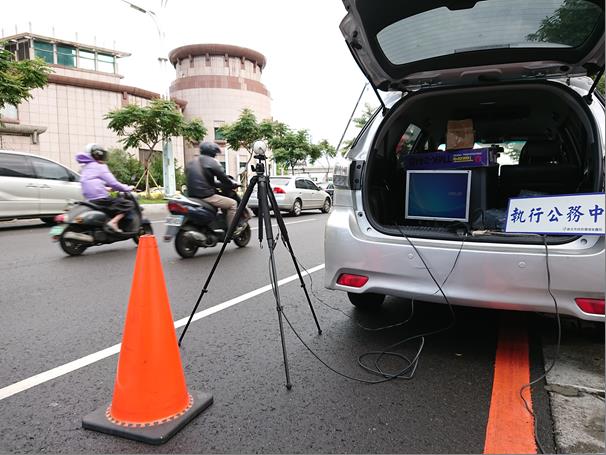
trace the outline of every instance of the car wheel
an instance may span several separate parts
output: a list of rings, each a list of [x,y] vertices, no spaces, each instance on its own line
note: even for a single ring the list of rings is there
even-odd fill
[[[329,198],[326,198],[326,199],[322,208],[321,209],[322,212],[324,213],[328,213],[330,210],[331,206],[331,202]]]
[[[69,232],[75,231],[72,228],[68,227],[63,232],[60,237],[59,241],[61,249],[66,253],[71,256],[78,256],[82,254],[86,250],[88,245],[83,244],[74,240],[65,238],[65,234]]]
[[[186,258],[190,258],[194,256],[198,250],[198,246],[189,240],[185,235],[187,231],[180,229],[175,238],[175,248],[177,252],[181,257]]]
[[[300,200],[298,199],[296,199],[290,212],[292,216],[294,216],[296,217],[300,215],[302,211],[302,204]]]
[[[239,247],[245,247],[249,242],[251,238],[251,231],[250,226],[247,226],[245,230],[238,236],[233,239],[235,244]]]
[[[54,217],[41,217],[40,220],[46,224],[50,226],[53,226],[57,223],[54,221]]]
[[[347,294],[350,301],[355,307],[361,310],[376,310],[380,308],[384,301],[385,295],[381,294],[367,293],[357,294],[348,292]]]
[[[133,240],[138,246],[139,242],[139,237],[142,235],[153,235],[153,230],[151,225],[147,224],[140,226],[139,234],[137,236],[133,237]]]
[[[258,216],[259,212],[259,210],[257,209],[251,209],[254,215],[257,216]]]

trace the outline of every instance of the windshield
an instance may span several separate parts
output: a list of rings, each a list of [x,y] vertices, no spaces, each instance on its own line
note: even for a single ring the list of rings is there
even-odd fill
[[[381,49],[391,64],[403,64],[446,55],[479,50],[511,48],[573,48],[582,45],[602,18],[601,7],[586,0],[488,0],[477,2],[472,8],[457,10],[450,10],[446,7],[442,7],[420,13],[400,20],[382,29],[376,36]]]

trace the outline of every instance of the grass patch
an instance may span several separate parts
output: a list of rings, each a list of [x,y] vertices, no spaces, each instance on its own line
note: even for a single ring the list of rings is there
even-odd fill
[[[167,204],[167,200],[165,199],[149,199],[141,197],[138,200],[139,204]]]

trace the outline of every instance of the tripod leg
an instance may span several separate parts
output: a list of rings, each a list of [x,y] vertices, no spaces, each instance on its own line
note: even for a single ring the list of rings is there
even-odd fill
[[[208,291],[208,286],[214,274],[222,256],[245,209],[253,189],[257,182],[257,178],[256,176],[251,179],[250,184],[244,195],[233,220],[226,233],[224,242],[202,289],[194,307],[182,332],[179,338],[178,345],[180,346],[195,313],[203,297]]]
[[[283,355],[286,379],[286,387],[289,391],[292,387],[290,377],[282,317],[282,308],[279,291],[274,254],[275,242],[273,236],[271,216],[269,211],[268,192],[266,178],[260,178],[258,185],[259,211],[259,216],[261,216],[265,226],[266,235],[270,257],[270,266],[272,278],[272,282],[275,284],[274,293],[276,304]]]
[[[290,254],[306,298],[318,330],[318,334],[321,335],[322,333],[316,314],[311,301],[294,252],[291,245],[286,227],[281,214],[278,209],[278,205],[271,188],[268,188],[267,192],[270,203],[274,210],[279,230]]]

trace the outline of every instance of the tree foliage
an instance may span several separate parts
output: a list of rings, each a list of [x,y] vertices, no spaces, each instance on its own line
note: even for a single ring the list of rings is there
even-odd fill
[[[596,23],[596,17],[599,17],[601,13],[600,7],[590,3],[585,0],[564,0],[561,6],[555,11],[553,15],[542,20],[539,29],[534,33],[528,35],[526,39],[533,41],[555,43],[576,47],[583,43],[587,37],[588,33],[588,25]]]
[[[197,119],[187,122],[176,103],[170,100],[162,99],[154,99],[146,106],[131,104],[117,110],[109,112],[105,117],[109,122],[108,127],[123,138],[119,141],[127,148],[134,148],[139,149],[141,143],[151,152],[145,156],[143,165],[145,178],[145,191],[149,194],[149,163],[154,159],[158,144],[173,137],[183,137],[187,142],[196,143],[203,139],[207,131],[202,122]],[[152,173],[152,180],[157,181]]]
[[[257,121],[255,114],[249,109],[243,109],[238,119],[233,123],[223,125],[219,130],[230,148],[234,150],[245,149],[249,154],[241,179],[242,184],[246,187],[248,180],[248,172],[249,164],[253,156],[253,145],[256,140],[263,140],[270,143],[273,138],[284,135],[288,129],[286,125],[278,121],[268,120]]]
[[[12,105],[17,106],[23,101],[31,98],[31,91],[36,88],[43,88],[47,83],[48,79],[48,75],[51,71],[50,67],[41,59],[15,61],[13,54],[9,51],[4,49],[4,44],[0,42],[0,110],[7,105]]]
[[[358,117],[353,117],[352,121],[356,127],[356,128],[361,129],[365,126],[376,110],[376,108],[369,103],[365,103],[362,112]],[[355,139],[356,138],[352,138],[343,142],[340,147],[341,154],[345,154],[351,147]]]
[[[311,143],[308,131],[303,129],[295,131],[288,129],[283,134],[278,135],[271,139],[270,144],[272,151],[274,160],[278,163],[290,168],[293,175],[296,167],[299,165],[304,165],[308,159],[313,162],[319,158],[322,153],[320,147]]]

